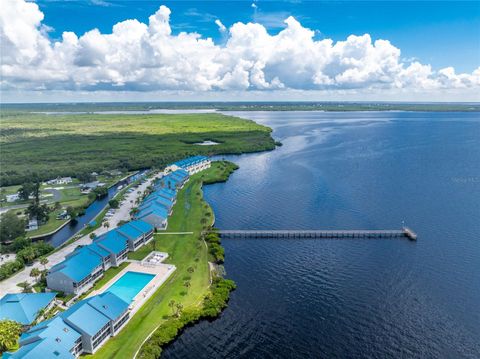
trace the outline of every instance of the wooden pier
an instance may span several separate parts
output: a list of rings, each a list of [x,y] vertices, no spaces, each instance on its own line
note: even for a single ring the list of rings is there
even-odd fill
[[[399,230],[219,230],[218,232],[222,238],[231,239],[254,239],[252,238],[264,239],[268,238],[273,239],[354,239],[358,239],[405,238],[414,241],[417,239],[417,235],[409,228],[405,227]]]

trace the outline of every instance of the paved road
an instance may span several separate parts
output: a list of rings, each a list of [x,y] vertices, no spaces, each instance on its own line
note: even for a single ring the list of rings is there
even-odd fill
[[[93,232],[98,236],[116,227],[116,226],[120,220],[130,220],[130,211],[135,205],[136,199],[141,197],[141,196],[154,179],[162,175],[162,173],[158,173],[155,177],[148,180],[131,193],[125,196],[125,199],[122,205],[116,211],[115,215],[109,219],[110,228],[102,226]],[[33,268],[45,269],[37,261],[31,266],[27,267],[13,276],[5,280],[0,282],[0,297],[7,293],[21,293],[21,288],[17,286],[18,283],[26,281],[33,284],[34,280],[29,274]],[[66,246],[60,249],[48,257],[49,262],[46,267],[49,268],[58,263],[64,260],[66,256],[70,253],[79,245],[87,245],[91,243],[90,234],[89,234]]]

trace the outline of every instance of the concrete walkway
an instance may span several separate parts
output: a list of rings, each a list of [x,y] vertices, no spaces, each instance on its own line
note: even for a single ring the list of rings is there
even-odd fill
[[[102,226],[93,232],[98,236],[110,230],[115,228],[120,220],[130,220],[130,212],[132,208],[136,206],[135,202],[144,192],[150,185],[154,179],[160,177],[164,173],[159,173],[154,177],[149,179],[132,192],[126,195],[122,205],[116,210],[115,215],[108,220],[110,227],[108,228]],[[23,290],[16,284],[26,281],[34,285],[34,278],[30,277],[30,273],[33,268],[37,268],[41,270],[46,269],[36,261],[32,266],[28,266],[24,269],[13,276],[6,279],[0,282],[0,297],[8,293],[19,293]],[[87,245],[91,243],[90,234],[84,236],[72,243],[60,249],[48,256],[49,263],[46,266],[47,269],[59,263],[79,245]]]

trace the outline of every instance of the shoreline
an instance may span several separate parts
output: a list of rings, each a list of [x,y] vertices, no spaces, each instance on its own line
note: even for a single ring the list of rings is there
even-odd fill
[[[210,320],[216,318],[227,304],[230,292],[236,287],[233,281],[219,277],[216,273],[212,272],[210,262],[223,263],[223,247],[219,254],[218,245],[203,235],[212,227],[214,219],[213,210],[204,198],[202,189],[205,182],[213,183],[218,181],[223,182],[237,166],[230,162],[218,161],[212,163],[212,168],[192,176],[178,194],[178,198],[169,225],[169,230],[155,235],[154,250],[169,253],[169,264],[175,265],[177,269],[142,306],[119,334],[112,338],[92,357],[97,358],[112,358],[120,355],[124,357],[151,358],[158,358],[159,354],[166,345],[177,338],[184,329],[204,319]],[[153,250],[151,245],[130,254],[129,260],[142,260]],[[182,304],[182,309],[178,312],[171,303]],[[191,282],[191,289],[184,286],[185,280]],[[193,233],[180,235],[174,234],[186,231]]]

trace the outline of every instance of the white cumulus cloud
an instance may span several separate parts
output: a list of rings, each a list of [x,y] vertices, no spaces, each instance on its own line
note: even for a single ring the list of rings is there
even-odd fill
[[[214,21],[227,40],[220,45],[194,32],[172,33],[170,22],[171,10],[163,5],[144,23],[132,18],[115,24],[110,33],[102,33],[95,28],[81,35],[65,31],[60,40],[54,41],[49,38],[46,24],[42,23],[44,16],[37,4],[20,0],[4,1],[0,16],[2,90],[27,91],[37,90],[100,91],[251,91],[285,90],[340,91],[348,90],[369,91],[374,90],[429,91],[447,89],[464,89],[475,91],[480,90],[480,67],[472,73],[458,73],[451,66],[434,72],[431,66],[417,61],[405,62],[401,56],[401,51],[387,40],[373,40],[369,34],[348,36],[345,40],[335,42],[330,39],[314,40],[315,33],[290,16],[285,19],[285,28],[274,35],[269,34],[264,26],[258,23],[235,23],[228,30],[219,19]]]

